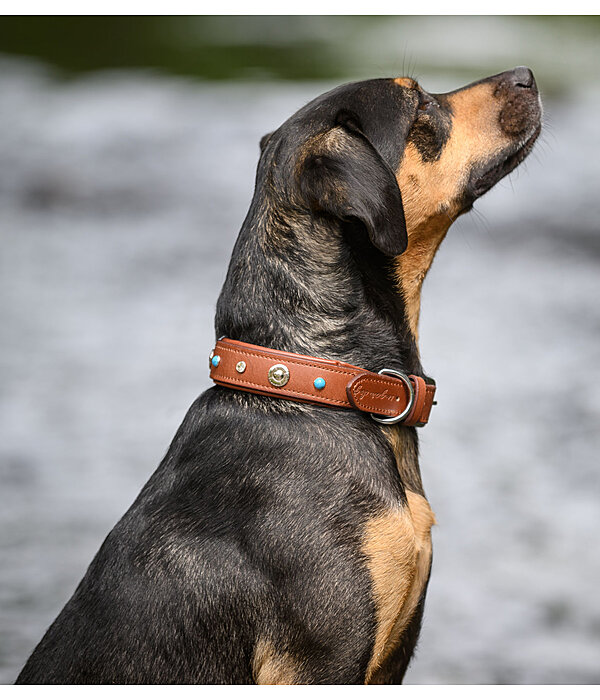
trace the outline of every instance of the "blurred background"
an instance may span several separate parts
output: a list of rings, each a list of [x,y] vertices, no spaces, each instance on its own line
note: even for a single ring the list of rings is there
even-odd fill
[[[593,17],[210,17],[3,17],[0,24],[0,682],[9,683],[73,591],[107,532],[126,510],[160,460],[192,400],[209,385],[205,360],[213,342],[213,312],[233,244],[252,195],[259,139],[313,97],[339,83],[362,78],[410,74],[435,93],[523,64],[533,68],[545,103],[545,130],[532,156],[451,229],[424,287],[420,345],[426,370],[439,381],[439,404],[421,438],[423,480],[439,524],[434,530],[434,564],[420,645],[406,680],[410,683],[600,683],[600,464],[600,150],[600,21]]]

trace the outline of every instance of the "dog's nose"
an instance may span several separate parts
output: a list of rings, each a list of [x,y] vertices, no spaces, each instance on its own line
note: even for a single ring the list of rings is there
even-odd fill
[[[535,79],[531,70],[527,67],[523,66],[518,66],[507,74],[508,81],[514,88],[532,89],[533,90],[537,89]]]

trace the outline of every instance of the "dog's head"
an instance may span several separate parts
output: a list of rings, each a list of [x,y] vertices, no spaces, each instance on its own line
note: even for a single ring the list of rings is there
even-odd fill
[[[529,69],[521,67],[482,80],[450,93],[434,95],[427,92],[412,78],[370,80],[342,86],[323,95],[306,105],[274,132],[263,138],[261,167],[279,192],[285,192],[297,206],[309,208],[313,214],[363,222],[373,244],[389,256],[401,255],[410,244],[411,237],[439,220],[448,223],[470,208],[476,199],[517,166],[530,151],[540,131],[541,106],[535,81]]]

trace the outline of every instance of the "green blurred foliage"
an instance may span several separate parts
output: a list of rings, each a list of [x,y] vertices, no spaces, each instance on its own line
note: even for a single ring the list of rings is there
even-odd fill
[[[236,40],[233,44],[227,41],[227,22],[214,17],[94,16],[54,16],[50,17],[5,17],[0,23],[0,49],[3,53],[25,55],[42,59],[68,73],[113,68],[152,68],[207,79],[236,79],[260,76],[288,79],[309,79],[340,75],[325,42],[298,39],[293,36],[287,42],[253,41]],[[232,30],[240,29],[240,18],[232,18]],[[244,18],[254,23],[261,18]]]
[[[147,68],[210,80],[327,80],[408,73],[417,68],[419,74],[462,74],[468,78],[524,64],[544,72],[551,89],[563,87],[573,73],[597,76],[600,23],[599,17],[383,16],[4,16],[0,22],[0,52],[37,58],[61,70],[65,77],[85,71],[121,68]]]

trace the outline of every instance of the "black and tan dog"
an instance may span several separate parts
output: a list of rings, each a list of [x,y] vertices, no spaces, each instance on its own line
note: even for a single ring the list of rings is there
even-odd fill
[[[425,498],[419,473],[416,429],[400,425],[385,428],[358,411],[315,406],[213,386],[192,405],[165,458],[128,512],[109,534],[76,591],[31,656],[17,682],[26,683],[401,683],[418,637],[431,561],[430,529],[435,519]],[[520,67],[444,95],[430,95],[410,78],[372,80],[342,86],[312,101],[262,141],[254,198],[236,244],[216,313],[216,335],[282,350],[340,360],[375,371],[387,367],[422,376],[417,343],[421,284],[452,221],[526,157],[539,134],[541,107],[532,71]]]

